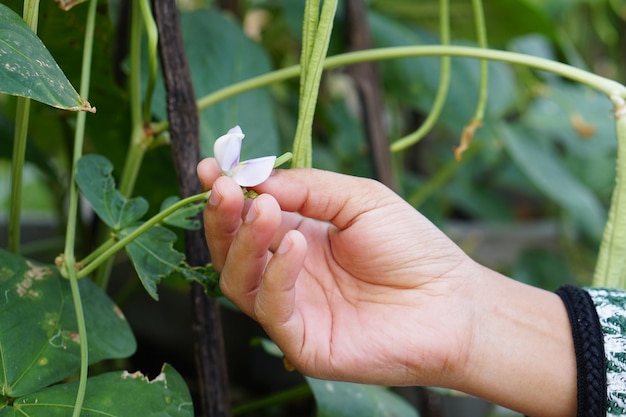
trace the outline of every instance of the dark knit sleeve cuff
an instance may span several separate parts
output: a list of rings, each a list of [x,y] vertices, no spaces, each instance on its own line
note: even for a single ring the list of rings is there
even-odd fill
[[[570,321],[576,358],[577,374],[577,417],[595,417],[605,416],[607,412],[607,389],[606,364],[603,333],[594,301],[588,292],[582,289],[570,285],[559,288],[556,292],[565,305]]]

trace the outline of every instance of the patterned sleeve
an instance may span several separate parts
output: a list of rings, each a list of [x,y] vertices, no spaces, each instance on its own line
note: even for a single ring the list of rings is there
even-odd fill
[[[590,295],[596,310],[602,332],[604,348],[606,371],[606,416],[621,416],[626,415],[626,291],[603,289],[594,289],[588,288],[584,290]]]

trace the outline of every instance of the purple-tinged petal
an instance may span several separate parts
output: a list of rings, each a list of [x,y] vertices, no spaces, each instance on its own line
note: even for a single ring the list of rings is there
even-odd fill
[[[234,170],[230,176],[234,179],[237,184],[243,187],[252,187],[260,184],[266,180],[270,175],[273,169],[276,158],[275,156],[269,156],[267,157],[257,158],[241,162]]]
[[[236,138],[232,138],[227,144],[226,150],[220,165],[223,171],[228,174],[234,169],[238,166],[240,158],[241,146],[242,143],[240,139]]]
[[[239,162],[242,141],[244,136],[239,126],[236,126],[217,139],[214,144],[214,155],[223,172],[227,173],[236,167]]]

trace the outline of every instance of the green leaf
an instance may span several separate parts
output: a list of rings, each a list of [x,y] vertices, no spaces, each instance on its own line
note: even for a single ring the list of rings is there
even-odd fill
[[[4,5],[0,3],[0,92],[8,94],[30,98],[61,109],[77,111],[96,111],[89,104],[80,97],[39,38],[26,24],[21,17]]]
[[[87,416],[146,417],[193,417],[193,405],[190,394],[182,377],[169,365],[165,365],[159,375],[152,380],[139,373],[117,372],[107,373],[88,379],[86,396],[81,415]],[[12,405],[0,410],[0,417],[18,416],[29,417],[66,417],[70,415],[75,402],[78,383],[74,382],[54,386],[39,392],[16,399]]]
[[[212,264],[201,267],[192,267],[183,262],[180,266],[176,268],[168,278],[181,278],[190,281],[196,281],[204,287],[206,295],[213,298],[218,298],[224,296],[219,286],[219,281],[220,275],[214,268]]]
[[[84,155],[77,163],[76,182],[80,190],[103,222],[116,231],[137,222],[148,211],[148,204],[146,200],[140,197],[128,199],[121,194],[115,187],[115,181],[112,175],[113,165],[105,157],[94,154]]]
[[[510,156],[533,184],[547,197],[561,206],[590,236],[599,241],[606,221],[606,213],[602,205],[595,195],[569,172],[558,159],[554,151],[544,142],[537,140],[534,132],[517,127],[501,124],[500,129],[503,142]]]
[[[72,375],[80,366],[77,326],[69,282],[61,276],[56,267],[32,262],[0,249],[0,394],[13,397],[28,394]],[[136,344],[129,326],[121,311],[113,303],[91,280],[83,279],[79,283],[86,319],[90,364],[109,358],[121,358],[130,356],[136,350]]]
[[[377,417],[382,416],[405,417],[418,417],[418,412],[402,398],[384,387],[343,382],[320,380],[308,377],[307,381],[312,389],[317,405],[317,417]]]
[[[205,204],[201,203],[195,203],[197,204],[192,204],[179,209],[164,219],[163,222],[168,225],[188,230],[198,230],[201,228],[201,224],[197,217],[197,216],[204,208]],[[171,196],[163,201],[160,211],[163,211],[174,204],[181,200],[176,196]]]
[[[144,287],[148,293],[153,299],[158,300],[157,285],[162,279],[166,277],[180,265],[184,258],[184,255],[173,248],[173,244],[176,239],[175,233],[161,226],[157,225],[149,229],[132,242],[126,246],[126,251],[130,257],[140,279]],[[122,238],[131,233],[139,226],[137,225],[121,230],[118,235]]]

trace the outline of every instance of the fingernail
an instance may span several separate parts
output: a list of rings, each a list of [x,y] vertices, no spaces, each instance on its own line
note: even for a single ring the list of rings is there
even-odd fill
[[[277,254],[283,254],[289,251],[291,248],[293,244],[292,240],[287,236],[285,236],[281,242],[279,246],[276,251]]]
[[[250,207],[246,215],[246,217],[245,219],[247,223],[251,223],[252,222],[257,218],[259,213],[258,212],[256,206],[257,205],[253,203]]]
[[[211,206],[216,206],[221,202],[222,198],[221,194],[218,193],[214,191],[212,191],[209,197],[209,199],[208,201]]]

